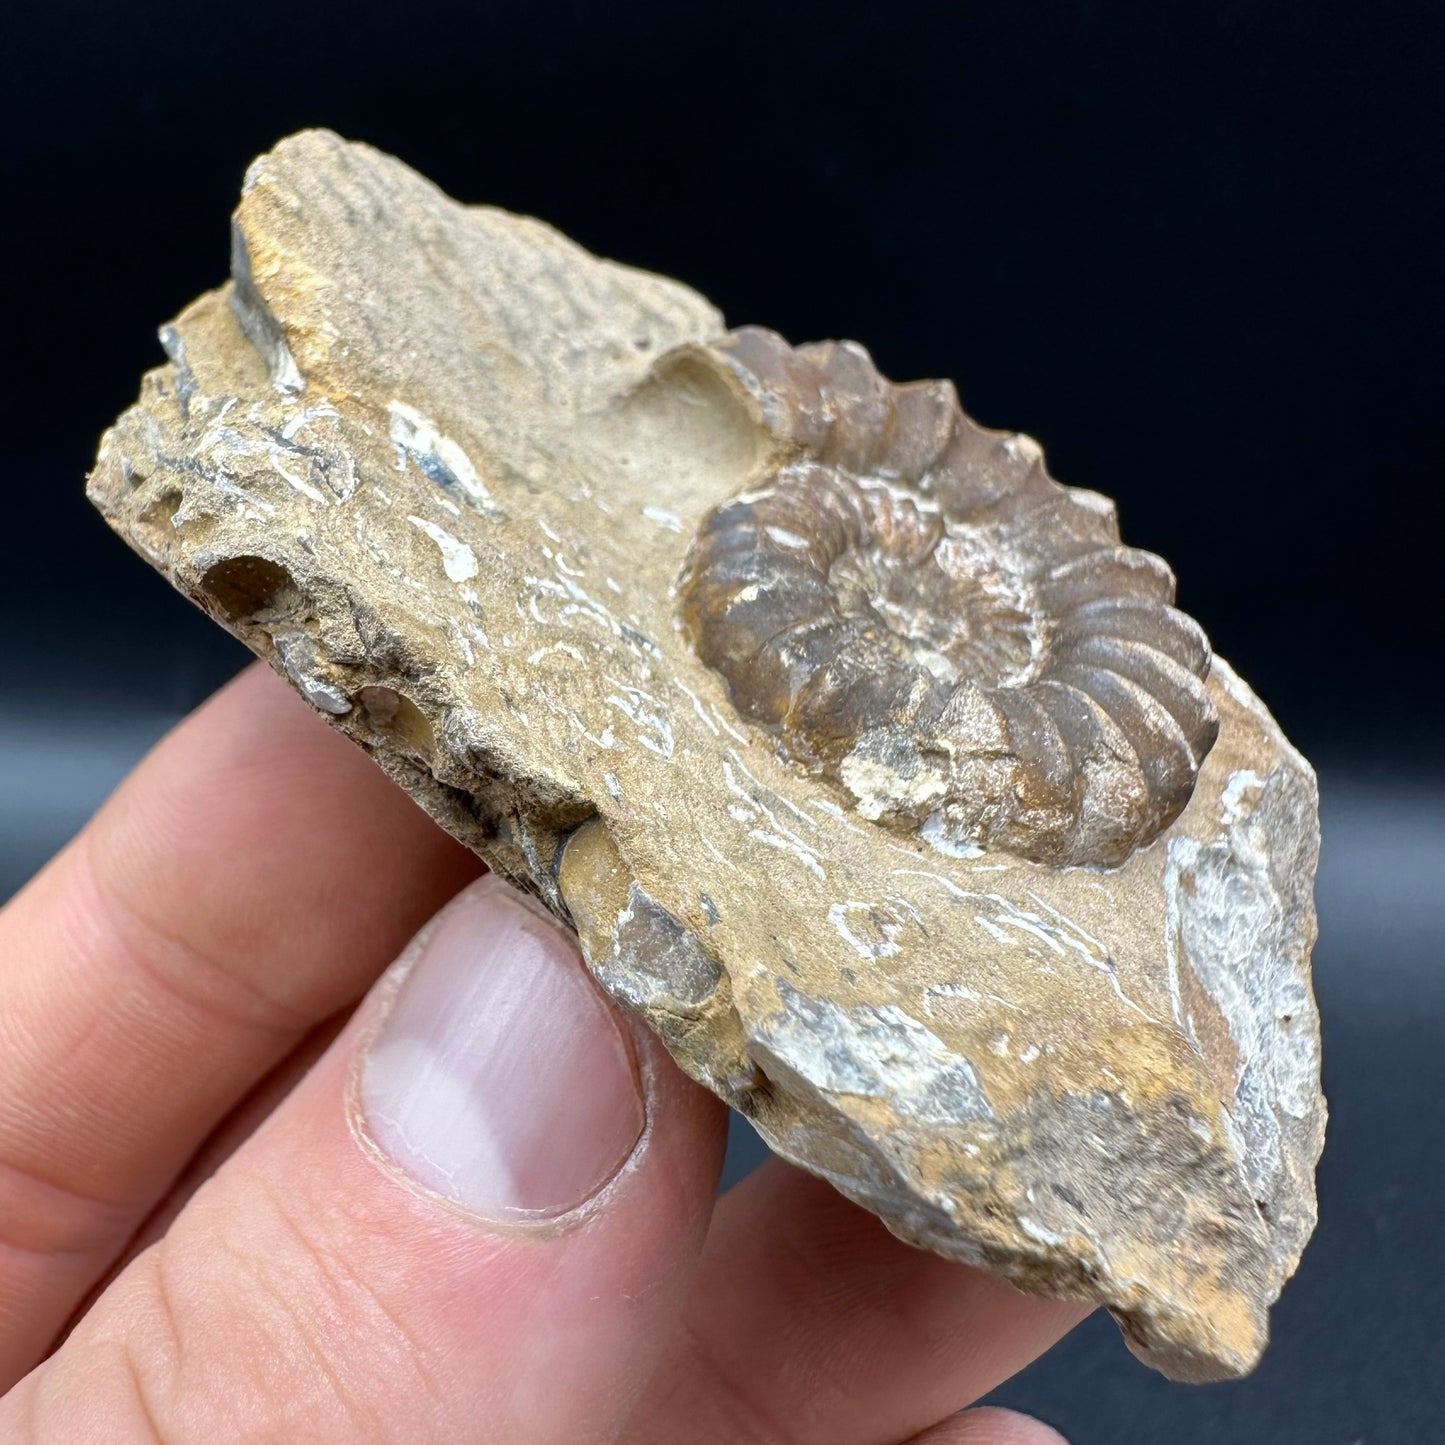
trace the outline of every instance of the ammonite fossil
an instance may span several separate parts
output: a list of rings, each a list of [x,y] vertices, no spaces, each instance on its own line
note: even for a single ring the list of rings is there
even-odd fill
[[[1096,493],[1060,486],[1046,474],[1039,446],[1027,437],[984,430],[965,416],[950,382],[891,385],[856,343],[791,347],[773,332],[751,327],[731,334],[716,352],[752,395],[781,446],[768,480],[714,509],[700,527],[679,586],[685,624],[701,658],[725,678],[735,707],[754,722],[777,730],[788,754],[843,782],[867,818],[918,825],[937,844],[998,847],[1046,863],[1115,865],[1159,834],[1183,809],[1219,725],[1205,687],[1211,648],[1198,624],[1173,607],[1174,577],[1161,558],[1121,545],[1113,503]]]
[[[791,348],[769,331],[731,331],[712,304],[680,284],[595,258],[538,221],[456,203],[395,160],[321,131],[289,138],[251,168],[236,214],[231,278],[162,329],[167,356],[103,441],[89,493],[130,545],[285,676],[325,722],[354,740],[447,829],[572,927],[595,980],[780,1153],[876,1213],[901,1238],[1048,1296],[1096,1300],[1115,1312],[1136,1352],[1176,1379],[1215,1379],[1248,1371],[1266,1343],[1268,1311],[1310,1235],[1324,1114],[1309,967],[1318,830],[1314,777],[1262,704],[1173,604],[1173,577],[1158,558],[1121,546],[1110,502],[1050,481],[1034,442],[976,428],[946,382],[892,386],[853,344]]]

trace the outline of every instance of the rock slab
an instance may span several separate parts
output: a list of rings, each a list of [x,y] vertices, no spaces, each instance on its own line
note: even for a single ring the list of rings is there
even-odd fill
[[[1315,1225],[1313,1174],[1323,1135],[1318,1022],[1309,982],[1318,822],[1314,775],[1249,688],[1215,657],[1205,685],[1219,729],[1181,813],[1116,866],[1059,866],[866,817],[854,788],[790,755],[775,732],[742,715],[679,621],[677,584],[703,521],[779,466],[777,426],[716,357],[726,326],[708,302],[679,284],[595,258],[538,221],[455,203],[398,161],[325,132],[303,132],[252,165],[235,219],[231,278],[160,331],[169,358],[103,440],[89,495],[128,543],[280,672],[455,836],[573,925],[599,984],[656,1031],[684,1069],[744,1113],[779,1154],[824,1177],[911,1243],[1001,1274],[1026,1292],[1102,1302],[1142,1359],[1178,1380],[1211,1380],[1248,1372],[1266,1344],[1267,1314]]]

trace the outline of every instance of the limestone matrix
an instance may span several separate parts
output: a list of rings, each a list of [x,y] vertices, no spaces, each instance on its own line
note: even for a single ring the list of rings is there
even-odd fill
[[[89,492],[112,526],[176,585],[269,662],[452,833],[574,925],[600,985],[655,1029],[685,1070],[746,1115],[779,1154],[826,1178],[911,1243],[1001,1274],[1028,1292],[1103,1302],[1141,1358],[1176,1379],[1221,1379],[1249,1371],[1266,1343],[1267,1314],[1315,1224],[1313,1173],[1323,1137],[1318,1021],[1309,983],[1318,828],[1315,777],[1257,699],[1173,605],[1173,577],[1158,559],[1122,546],[1106,499],[1055,485],[1030,439],[974,427],[944,384],[892,388],[852,344],[794,350],[768,332],[731,333],[708,302],[679,284],[594,258],[539,221],[455,203],[398,161],[325,132],[305,132],[253,164],[236,214],[231,279],[161,330],[168,359],[104,439]]]

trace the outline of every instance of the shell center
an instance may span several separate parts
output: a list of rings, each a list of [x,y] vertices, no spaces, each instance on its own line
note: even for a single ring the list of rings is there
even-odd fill
[[[971,682],[980,687],[1014,686],[1028,681],[1042,646],[1040,631],[1022,587],[999,564],[998,557],[964,536],[943,536],[910,565],[901,565],[894,549],[872,545],[844,550],[833,563],[827,575],[841,614],[855,620],[861,629],[884,640],[900,657],[918,664],[943,683]]]

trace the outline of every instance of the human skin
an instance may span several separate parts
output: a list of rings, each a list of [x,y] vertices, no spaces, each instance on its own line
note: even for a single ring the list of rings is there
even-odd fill
[[[494,878],[268,672],[253,666],[174,730],[121,786],[89,826],[0,912],[0,1389],[0,1439],[6,1442],[289,1441],[675,1445],[1058,1445],[1048,1426],[1005,1410],[964,1408],[1048,1347],[1087,1313],[1086,1306],[1026,1298],[995,1278],[907,1247],[826,1185],[775,1160],[717,1200],[727,1111],[592,987],[570,937]]]

